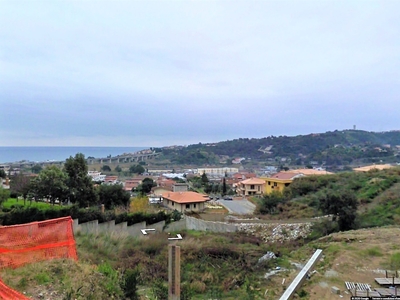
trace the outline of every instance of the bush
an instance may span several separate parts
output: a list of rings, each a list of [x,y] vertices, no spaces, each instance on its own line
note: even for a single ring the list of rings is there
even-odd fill
[[[124,272],[121,286],[124,293],[125,297],[131,300],[136,300],[140,299],[138,293],[138,289],[139,277],[140,273],[137,269],[131,270],[133,269],[129,269]]]
[[[105,282],[105,286],[108,293],[113,296],[115,295],[119,295],[121,294],[121,290],[119,289],[120,285],[120,280],[119,275],[117,271],[113,269],[111,265],[107,263],[102,264],[98,266],[98,271],[109,279]]]
[[[170,214],[166,214],[165,212],[159,212],[155,214],[137,213],[129,214],[125,213],[117,215],[112,211],[108,211],[103,213],[97,208],[84,209],[75,205],[66,207],[58,206],[50,206],[45,208],[41,208],[29,206],[14,205],[8,209],[3,209],[3,211],[0,215],[0,220],[3,225],[11,225],[22,224],[69,216],[73,219],[79,219],[79,223],[83,223],[91,221],[97,220],[101,223],[115,220],[116,224],[124,222],[127,222],[129,226],[137,223],[144,222],[151,224],[157,223],[162,221],[171,222],[172,219],[179,220],[181,215],[180,213],[174,212]]]
[[[159,279],[158,279],[153,282],[152,291],[154,297],[158,300],[167,300],[168,298],[168,287],[165,285],[163,280]]]

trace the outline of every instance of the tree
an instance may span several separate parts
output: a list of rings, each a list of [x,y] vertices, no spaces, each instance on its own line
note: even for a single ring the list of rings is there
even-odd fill
[[[68,198],[73,203],[78,203],[80,207],[86,207],[90,205],[95,205],[97,202],[97,195],[91,178],[88,174],[88,167],[84,156],[82,153],[78,153],[74,157],[70,156],[65,162],[64,169],[68,177],[67,184],[69,189],[69,193]]]
[[[32,167],[31,169],[32,173],[37,174],[39,174],[42,170],[43,168],[39,165],[37,164],[33,166]]]
[[[145,177],[147,178],[144,178],[141,184],[139,185],[137,189],[141,194],[145,195],[151,192],[152,187],[156,186],[156,184],[153,179],[149,178]]]
[[[118,164],[115,168],[115,171],[119,173],[123,170],[121,168]]]
[[[40,198],[46,198],[54,205],[57,199],[60,203],[67,198],[67,192],[68,188],[66,183],[68,178],[66,173],[64,172],[56,166],[52,165],[42,170],[39,174],[34,180],[35,183],[32,187],[37,190],[33,191]]]
[[[283,194],[275,191],[270,194],[264,195],[264,196],[261,200],[261,205],[259,209],[261,214],[266,214],[266,213],[270,214],[274,214],[275,213],[278,206],[280,204],[285,202],[285,198]]]
[[[142,165],[138,164],[136,165],[132,165],[129,169],[129,171],[132,175],[132,173],[139,174],[143,174],[145,171],[144,167]]]
[[[7,176],[5,171],[3,170],[5,169],[0,169],[0,178],[6,178]]]
[[[204,192],[207,194],[211,193],[213,185],[211,184],[206,184],[204,187]]]
[[[326,214],[333,214],[333,221],[337,221],[340,231],[344,231],[356,228],[355,225],[356,214],[358,203],[357,199],[353,191],[349,190],[341,190],[339,191],[327,191],[324,196],[320,198],[319,204],[319,208]]]
[[[111,170],[110,166],[106,165],[103,165],[101,169],[102,171],[107,172],[111,172]]]
[[[3,202],[7,201],[10,195],[10,192],[2,187],[0,185],[0,207],[3,203]]]
[[[226,195],[227,191],[226,180],[224,176],[223,180],[222,189],[222,194],[223,196]]]
[[[22,196],[24,200],[24,204],[31,188],[31,178],[21,173],[20,173],[13,176],[10,181],[10,191],[11,193],[16,195],[17,197]]]
[[[209,180],[205,172],[204,171],[201,177],[201,182],[203,186],[207,185],[209,182]]]
[[[110,209],[117,206],[122,206],[120,205],[127,207],[129,203],[130,199],[130,197],[129,193],[124,190],[122,185],[117,184],[115,185],[103,185],[99,186],[98,192],[99,198],[99,203],[104,204],[106,209]]]

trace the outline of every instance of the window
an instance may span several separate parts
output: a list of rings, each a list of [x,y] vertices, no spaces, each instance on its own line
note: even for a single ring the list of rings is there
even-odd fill
[[[274,184],[275,188],[277,185],[277,183],[275,181]]]
[[[251,184],[250,189],[254,189],[255,187],[256,186],[252,185]]]
[[[174,206],[174,202],[172,202],[172,206]]]
[[[271,185],[271,183],[272,182],[268,181],[268,185]]]
[[[190,209],[190,204],[186,204],[186,209]]]
[[[196,208],[196,204],[193,204],[193,208]]]

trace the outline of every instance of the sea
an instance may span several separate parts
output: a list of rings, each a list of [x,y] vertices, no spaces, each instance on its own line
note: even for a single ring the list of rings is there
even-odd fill
[[[149,148],[151,147],[72,147],[53,146],[45,147],[47,146],[35,147],[13,147],[0,147],[0,163],[4,164],[9,163],[25,161],[37,162],[58,161],[63,161],[72,156],[73,157],[78,153],[82,153],[86,157],[105,158],[110,155],[113,156],[121,155],[125,153],[132,153]]]

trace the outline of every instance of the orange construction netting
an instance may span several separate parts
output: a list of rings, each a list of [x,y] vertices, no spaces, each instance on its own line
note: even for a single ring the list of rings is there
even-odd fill
[[[18,292],[12,289],[6,285],[0,280],[0,299],[7,300],[29,300],[29,298]]]
[[[21,225],[8,226],[0,227],[0,269],[7,268],[16,268],[26,264],[58,258],[71,258],[77,261],[77,255],[71,216],[39,222],[35,222]],[[6,286],[0,281],[0,299],[29,299],[12,290]],[[15,297],[13,293],[17,293],[21,297]]]

